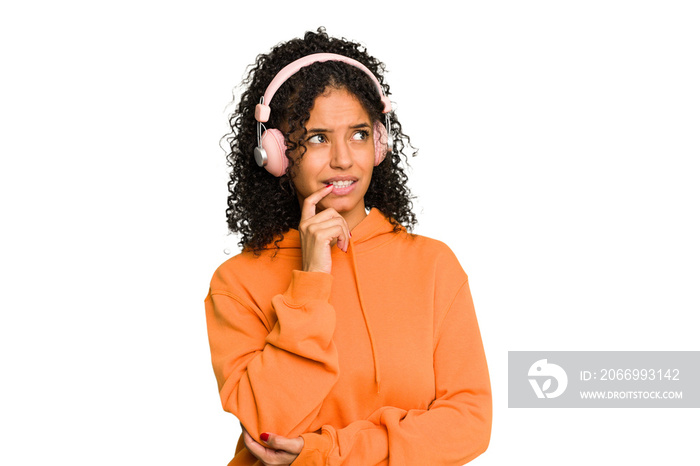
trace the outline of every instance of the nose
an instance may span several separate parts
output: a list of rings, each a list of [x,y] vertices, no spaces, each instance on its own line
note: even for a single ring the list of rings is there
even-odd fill
[[[353,158],[351,150],[348,146],[348,143],[345,141],[337,141],[331,145],[331,154],[330,165],[332,168],[343,169],[347,169],[353,166]]]

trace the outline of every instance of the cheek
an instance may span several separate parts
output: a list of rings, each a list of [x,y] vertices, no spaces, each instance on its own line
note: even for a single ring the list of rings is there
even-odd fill
[[[317,183],[313,164],[307,163],[298,164],[294,166],[290,177],[297,191],[298,192],[306,196],[312,193],[312,188],[316,186]]]
[[[369,157],[364,161],[363,166],[363,171],[371,177],[373,173],[375,168],[374,163],[374,153],[372,152],[370,157]]]

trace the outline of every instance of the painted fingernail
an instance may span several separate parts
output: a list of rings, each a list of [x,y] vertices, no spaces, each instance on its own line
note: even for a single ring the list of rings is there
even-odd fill
[[[270,433],[263,433],[260,435],[260,439],[265,442],[267,442],[269,438]]]

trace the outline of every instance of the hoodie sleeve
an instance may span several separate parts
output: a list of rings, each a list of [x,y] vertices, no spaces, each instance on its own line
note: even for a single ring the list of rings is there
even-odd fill
[[[325,424],[320,433],[307,433],[302,435],[305,442],[304,449],[292,465],[392,465],[419,464],[459,466],[474,459],[486,450],[490,439],[492,412],[490,383],[486,361],[468,283],[464,282],[440,323],[434,353],[436,397],[427,410],[406,410],[388,406],[378,409],[368,419],[356,421],[339,430]]]
[[[338,378],[338,360],[336,348],[332,338],[335,328],[335,311],[329,303],[332,276],[324,273],[293,271],[290,285],[284,293],[273,298],[272,303],[278,319],[271,330],[262,312],[247,301],[225,290],[211,289],[205,301],[207,325],[213,365],[224,410],[234,414],[253,437],[258,438],[261,432],[272,432],[291,437],[300,435],[317,415],[323,400],[328,394]]]

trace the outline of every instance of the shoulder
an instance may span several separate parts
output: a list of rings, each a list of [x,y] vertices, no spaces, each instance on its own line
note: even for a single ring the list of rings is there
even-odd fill
[[[408,232],[399,232],[396,243],[407,250],[413,256],[419,261],[426,265],[430,264],[434,264],[447,272],[454,272],[458,271],[464,273],[460,263],[457,257],[450,247],[445,243],[439,240],[425,236],[407,233]]]
[[[447,244],[439,240],[430,237],[414,234],[406,233],[406,241],[413,241],[416,245],[416,246],[430,253],[438,255],[447,255],[454,256],[453,252]]]
[[[428,298],[432,304],[434,322],[441,322],[464,290],[469,287],[467,275],[453,250],[445,243],[439,240],[424,236],[405,233],[400,233],[392,244],[396,244],[398,254],[394,255],[399,263],[395,268],[403,275],[403,280],[410,284],[409,289],[427,293]]]
[[[468,277],[456,255],[448,245],[439,240],[424,236],[400,231],[390,244],[388,249],[382,256],[377,258],[387,264],[392,264],[386,266],[410,282],[423,287],[427,286],[435,294],[443,297],[453,295],[468,282]]]
[[[230,258],[224,262],[217,268],[212,277],[210,286],[211,290],[223,290],[235,292],[246,284],[255,281],[264,279],[264,276],[270,272],[271,268],[275,266],[277,262],[268,251],[264,251],[259,256],[249,251],[244,251],[235,256]]]

